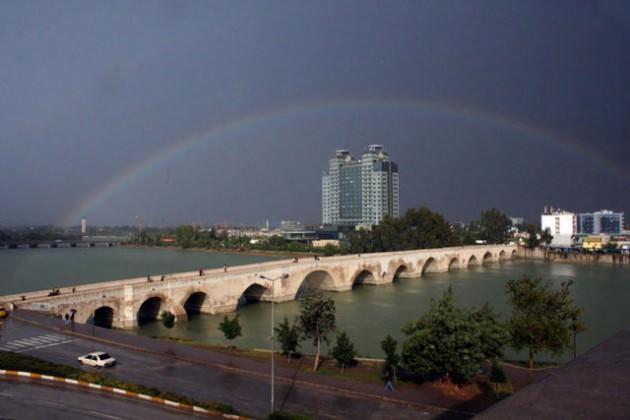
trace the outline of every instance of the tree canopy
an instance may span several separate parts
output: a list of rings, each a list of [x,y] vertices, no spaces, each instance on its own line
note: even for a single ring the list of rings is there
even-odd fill
[[[349,238],[351,252],[359,253],[364,252],[396,251],[403,250],[446,247],[456,245],[456,238],[449,224],[443,216],[425,207],[417,209],[411,208],[400,218],[385,217],[381,223],[374,227],[372,231],[361,231],[350,234]]]
[[[329,334],[336,329],[335,306],[334,301],[330,298],[326,298],[319,289],[308,288],[301,297],[300,301],[301,311],[298,319],[301,331],[304,339],[312,339],[313,343],[316,347],[316,355],[314,365],[314,370],[318,369],[321,352],[321,341],[329,343]]]
[[[555,291],[550,281],[544,281],[540,278],[531,278],[525,275],[521,279],[507,281],[507,292],[513,308],[509,323],[512,345],[516,350],[528,349],[528,366],[533,368],[533,359],[536,354],[545,351],[558,355],[571,348],[571,337],[573,333],[582,332],[585,328],[581,319],[581,309],[574,304],[570,294],[570,288],[572,281],[561,283],[560,288]]]
[[[480,238],[488,243],[495,244],[501,244],[507,242],[510,235],[510,229],[512,225],[511,221],[505,214],[494,208],[482,212],[478,222]]]
[[[354,359],[357,354],[353,344],[351,342],[345,331],[342,331],[336,338],[336,344],[330,352],[330,356],[334,358],[342,369],[346,366],[348,366],[354,363]]]
[[[239,320],[239,315],[236,315],[231,321],[226,315],[221,323],[220,322],[219,328],[223,333],[226,339],[232,340],[242,335],[241,332],[241,326]]]
[[[417,320],[409,323],[402,329],[407,337],[403,344],[402,357],[402,365],[409,372],[426,379],[438,378],[446,382],[463,382],[478,372],[485,360],[501,354],[507,335],[501,331],[502,327],[494,313],[487,306],[480,309],[466,309],[458,308],[450,286],[439,301],[432,300],[431,309]]]
[[[298,327],[295,322],[291,326],[286,316],[283,322],[276,327],[274,329],[275,334],[281,346],[282,354],[287,356],[289,361],[290,361],[292,354],[296,352],[299,345],[300,332]]]

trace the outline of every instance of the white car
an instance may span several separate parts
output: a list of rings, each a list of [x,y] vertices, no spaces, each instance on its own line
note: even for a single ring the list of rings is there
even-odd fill
[[[107,353],[103,352],[94,352],[78,357],[78,361],[83,364],[90,366],[97,367],[110,367],[116,364],[116,359],[112,357]]]

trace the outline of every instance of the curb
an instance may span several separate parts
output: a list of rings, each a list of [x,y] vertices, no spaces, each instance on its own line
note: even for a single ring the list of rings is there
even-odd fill
[[[402,399],[343,388],[300,380],[292,380],[282,377],[276,376],[275,381],[287,384],[300,385],[305,388],[313,389],[335,395],[344,395],[366,400],[378,400],[408,407],[414,407],[425,410],[441,413],[449,413],[461,415],[467,417],[472,417],[478,414],[478,413],[432,405],[411,400]],[[160,355],[162,354],[146,348],[142,348],[127,344],[116,342],[103,338],[89,335],[59,327],[44,324],[12,314],[12,318],[20,322],[26,323],[42,328],[61,332],[70,335],[138,352]],[[197,365],[212,367],[227,371],[252,377],[263,378],[270,376],[266,373],[251,371],[214,362],[206,362],[183,356],[170,355],[170,357]]]
[[[213,416],[220,415],[224,418],[231,419],[245,419],[237,415],[231,415],[205,409],[201,407],[186,404],[138,393],[127,391],[123,389],[66,378],[29,372],[0,369],[0,375],[5,376],[26,378],[55,383],[66,384],[99,391],[126,397],[133,399],[148,401],[156,404],[201,414],[205,414],[209,416]]]

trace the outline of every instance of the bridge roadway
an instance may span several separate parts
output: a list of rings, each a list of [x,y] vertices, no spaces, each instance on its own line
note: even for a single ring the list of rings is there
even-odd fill
[[[200,275],[199,271],[154,276],[150,279],[144,277],[81,285],[61,289],[57,295],[49,296],[50,291],[39,291],[0,297],[0,302],[17,304],[20,308],[42,311],[62,315],[76,310],[75,321],[81,323],[94,323],[100,326],[124,328],[131,328],[146,320],[156,319],[164,311],[171,312],[178,321],[185,320],[189,313],[206,313],[213,314],[235,311],[239,305],[253,301],[268,301],[281,302],[295,299],[304,287],[313,287],[328,291],[347,291],[360,284],[378,285],[390,283],[399,277],[419,277],[428,272],[443,272],[512,259],[516,254],[516,245],[483,245],[475,246],[350,255],[317,259],[304,257],[298,261],[286,260],[207,270]]]

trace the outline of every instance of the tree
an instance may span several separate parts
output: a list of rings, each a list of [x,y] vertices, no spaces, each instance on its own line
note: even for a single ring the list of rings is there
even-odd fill
[[[400,218],[385,217],[379,225],[375,226],[371,232],[363,230],[351,233],[349,237],[351,250],[356,253],[369,252],[394,251],[427,248],[437,248],[456,245],[457,239],[449,223],[439,214],[425,207],[417,209],[411,208]]]
[[[539,230],[538,226],[533,224],[526,224],[525,227],[525,231],[527,234],[527,238],[525,244],[526,248],[532,249],[537,247],[540,245]],[[549,242],[550,244],[551,240],[550,238]]]
[[[227,340],[232,340],[242,335],[241,332],[241,326],[239,320],[239,315],[237,314],[234,318],[230,320],[226,315],[221,323],[220,322],[219,328],[223,333]]]
[[[492,209],[482,212],[478,223],[479,225],[481,239],[487,241],[487,243],[496,244],[506,243],[510,235],[510,229],[512,225],[511,221],[507,216],[493,207]]]
[[[338,247],[335,246],[329,243],[325,245],[322,250],[325,256],[332,256],[336,254],[339,250]]]
[[[495,359],[492,363],[489,377],[489,381],[495,385],[495,392],[498,388],[498,384],[504,384],[507,382],[507,378],[506,374],[504,370],[498,363]]]
[[[175,317],[171,312],[167,311],[162,311],[160,318],[164,326],[170,329],[170,328],[174,327]]]
[[[342,373],[346,365],[350,365],[354,363],[354,359],[357,354],[353,344],[351,342],[345,331],[342,331],[336,338],[336,344],[331,351],[330,354],[337,362],[338,366],[340,366]]]
[[[472,312],[472,318],[477,324],[480,334],[479,338],[481,343],[481,350],[485,359],[495,360],[503,357],[503,350],[510,337],[509,332],[506,325],[500,321],[499,316],[490,305],[486,303],[480,308]]]
[[[508,281],[507,288],[509,299],[513,307],[509,327],[511,335],[512,346],[518,351],[528,349],[528,367],[532,369],[534,355],[545,350],[558,355],[571,348],[571,335],[585,330],[581,317],[581,309],[574,304],[570,294],[570,288],[572,281],[562,283],[559,290],[554,290],[549,281],[544,281],[540,278],[531,278],[525,275],[521,279]]]
[[[392,335],[387,335],[385,339],[381,343],[381,348],[385,354],[385,363],[384,370],[390,369],[393,374],[394,380],[396,377],[396,371],[398,366],[400,362],[400,357],[396,351],[397,345],[397,341],[390,336]]]
[[[291,325],[289,325],[288,317],[285,317],[283,322],[279,324],[279,326],[274,328],[275,335],[280,343],[282,350],[282,354],[287,356],[290,363],[292,353],[296,352],[299,345],[299,340],[300,332],[298,327],[295,322]]]
[[[540,233],[540,240],[546,244],[547,245],[551,244],[553,237],[551,234],[549,229],[547,228]]]
[[[175,233],[177,242],[180,247],[184,248],[188,248],[192,247],[195,239],[195,235],[196,231],[192,225],[181,225],[176,228]]]
[[[500,324],[494,325],[498,320],[494,317],[494,313],[484,306],[481,310],[471,309],[463,309],[456,307],[452,290],[449,286],[439,301],[432,300],[430,310],[416,321],[408,323],[403,330],[407,337],[403,344],[402,357],[403,367],[410,372],[428,379],[438,378],[445,382],[463,382],[478,372],[486,359],[502,351]]]
[[[317,371],[319,365],[321,350],[321,341],[329,343],[328,333],[335,330],[336,325],[335,314],[335,302],[330,298],[325,298],[320,290],[308,288],[303,295],[300,300],[301,311],[299,317],[299,323],[301,332],[304,339],[312,339],[313,343],[316,347],[316,354],[313,371]]]

